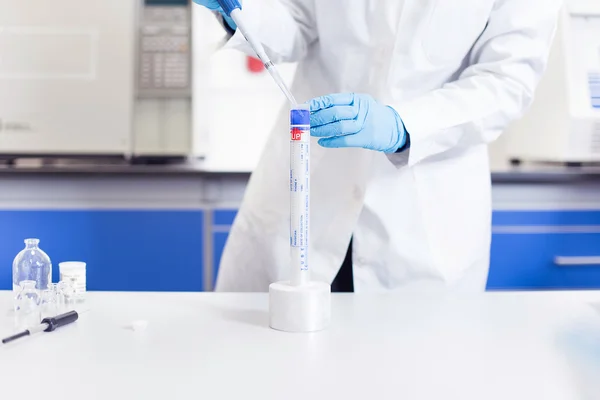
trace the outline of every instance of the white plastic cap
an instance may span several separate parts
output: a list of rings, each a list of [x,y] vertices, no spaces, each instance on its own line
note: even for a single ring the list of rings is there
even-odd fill
[[[132,321],[128,328],[135,332],[139,331],[143,331],[147,328],[148,324],[148,321],[146,320],[134,320],[136,321]]]
[[[85,270],[86,268],[86,264],[85,262],[75,261],[71,261],[67,262],[63,262],[59,263],[59,270],[61,271],[65,271],[70,270],[68,271],[77,270]]]

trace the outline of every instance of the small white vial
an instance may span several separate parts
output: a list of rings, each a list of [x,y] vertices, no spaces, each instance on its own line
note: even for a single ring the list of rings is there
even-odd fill
[[[60,281],[70,282],[74,291],[74,297],[77,302],[81,302],[85,299],[86,287],[86,262],[71,261],[69,262],[63,262],[59,264]]]

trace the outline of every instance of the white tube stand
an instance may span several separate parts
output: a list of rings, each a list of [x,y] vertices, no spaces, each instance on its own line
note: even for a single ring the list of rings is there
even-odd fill
[[[292,285],[290,281],[284,281],[271,284],[269,288],[269,297],[270,327],[277,330],[288,332],[310,332],[322,330],[328,327],[330,322],[331,310],[331,289],[329,284],[322,282],[317,282],[313,281],[299,286]]]

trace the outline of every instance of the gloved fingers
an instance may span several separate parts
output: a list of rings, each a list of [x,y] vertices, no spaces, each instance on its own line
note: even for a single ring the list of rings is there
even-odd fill
[[[357,118],[359,112],[357,104],[352,106],[336,106],[324,109],[311,113],[310,121],[311,127],[317,127],[340,121],[345,120],[352,120]]]
[[[346,106],[354,104],[354,93],[336,93],[315,98],[311,100],[309,104],[311,113],[335,106]]]
[[[337,137],[323,138],[318,141],[318,144],[325,148],[343,148],[348,147],[365,148],[366,146],[365,139],[357,134],[349,135]]]
[[[220,10],[220,7],[219,3],[215,0],[194,0],[194,2],[207,8],[211,10]]]
[[[356,134],[356,133],[361,131],[363,121],[359,121],[356,119],[351,120],[343,120],[335,122],[329,124],[316,127],[311,127],[311,136],[315,137],[324,138],[336,137]]]

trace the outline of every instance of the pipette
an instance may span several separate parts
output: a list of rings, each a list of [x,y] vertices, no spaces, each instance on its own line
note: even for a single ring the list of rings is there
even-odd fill
[[[238,0],[217,0],[227,16],[231,17],[237,26],[237,28],[242,34],[248,42],[271,76],[280,89],[284,94],[293,107],[297,105],[296,100],[279,74],[275,66],[268,56],[262,44],[248,28],[243,16],[241,5]]]
[[[30,328],[26,330],[1,340],[4,345],[15,340],[38,333],[43,332],[52,332],[58,328],[76,321],[78,318],[78,313],[75,311],[71,311],[66,313],[59,315],[55,317],[47,318],[43,319],[39,325]]]

